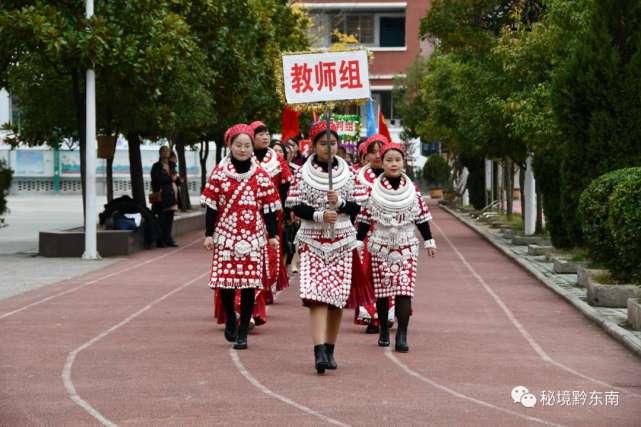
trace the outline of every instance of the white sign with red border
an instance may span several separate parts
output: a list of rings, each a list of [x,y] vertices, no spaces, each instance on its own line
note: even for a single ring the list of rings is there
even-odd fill
[[[305,54],[283,55],[282,57],[285,92],[287,103],[296,104],[369,98],[370,94],[368,63],[368,55],[366,50],[357,50],[355,51],[342,51]]]

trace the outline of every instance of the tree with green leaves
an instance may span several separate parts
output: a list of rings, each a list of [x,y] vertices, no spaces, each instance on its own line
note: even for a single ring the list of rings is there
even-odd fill
[[[635,0],[602,0],[589,3],[589,23],[585,36],[578,40],[567,61],[552,80],[552,94],[551,98],[557,124],[563,136],[561,175],[561,204],[568,237],[572,244],[580,246],[584,243],[580,219],[577,212],[581,195],[594,179],[605,173],[622,168],[641,166],[641,42],[641,3]]]
[[[180,81],[183,76],[190,71],[189,63],[198,63],[200,59],[188,27],[181,16],[169,10],[173,2],[141,0],[99,2],[95,8],[95,15],[88,20],[85,16],[85,2],[76,0],[71,2],[7,1],[0,4],[0,37],[2,37],[0,69],[0,85],[16,92],[21,102],[21,108],[36,107],[31,111],[25,112],[26,126],[13,130],[15,134],[13,141],[33,145],[56,140],[57,134],[67,125],[62,121],[47,129],[38,125],[48,122],[37,117],[41,114],[51,114],[51,105],[56,102],[52,99],[38,107],[28,99],[29,92],[19,92],[22,86],[18,82],[28,76],[51,77],[51,79],[27,82],[32,93],[35,87],[65,82],[58,93],[71,98],[76,127],[62,138],[78,138],[81,156],[81,175],[84,197],[86,130],[84,82],[85,69],[94,69],[98,76],[105,74],[116,76],[114,81],[118,83],[129,80],[138,84],[136,94],[144,93],[145,97],[136,99],[136,103],[153,109],[153,96],[163,85]]]

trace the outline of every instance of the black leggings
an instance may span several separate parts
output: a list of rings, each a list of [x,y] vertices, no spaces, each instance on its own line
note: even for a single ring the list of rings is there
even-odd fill
[[[241,289],[240,308],[240,316],[241,326],[249,327],[249,326],[253,311],[255,302],[255,289],[251,288],[247,288],[245,289]],[[220,295],[227,319],[236,319],[236,313],[234,308],[235,298],[235,289],[220,289]]]
[[[396,311],[395,315],[398,320],[398,329],[407,330],[411,311],[411,298],[408,296],[400,296],[396,296]],[[389,298],[377,298],[376,305],[380,326],[389,325],[387,321],[389,313]]]
[[[294,257],[295,253],[291,253],[287,254],[285,265],[289,265],[291,264]]]

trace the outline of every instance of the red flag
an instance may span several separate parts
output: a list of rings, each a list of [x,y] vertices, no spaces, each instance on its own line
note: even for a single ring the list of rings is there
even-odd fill
[[[319,118],[317,114],[316,113],[312,111],[311,113],[312,119],[312,123],[317,123],[319,122]]]
[[[388,138],[388,141],[392,142],[392,138],[391,137],[387,126],[383,116],[382,111],[379,106],[379,129],[378,133]]]
[[[282,134],[281,138],[284,143],[290,138],[295,137],[300,133],[298,119],[301,111],[295,111],[291,110],[288,106],[285,106],[283,111],[282,124]]]

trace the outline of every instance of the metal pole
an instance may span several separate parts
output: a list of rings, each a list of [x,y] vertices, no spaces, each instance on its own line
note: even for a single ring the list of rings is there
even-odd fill
[[[55,195],[59,195],[60,185],[60,179],[59,156],[59,150],[58,146],[54,146],[54,193]]]
[[[535,181],[532,166],[532,158],[531,156],[526,159],[525,184],[525,193],[524,197],[525,205],[522,209],[525,217],[525,235],[531,235],[535,233],[536,217],[536,196]]]
[[[333,190],[333,166],[332,168],[333,160],[332,156],[331,133],[330,127],[331,115],[331,110],[327,109],[325,113],[326,130],[326,134],[328,151],[328,178],[329,190]],[[329,228],[330,238],[333,242],[335,238],[335,231],[334,224],[330,224]],[[328,208],[332,211],[336,209],[335,205],[329,204]]]
[[[85,221],[85,250],[82,257],[84,259],[100,259],[97,249],[96,214],[96,123],[95,100],[95,72],[87,69],[86,74],[86,181],[85,186],[86,190]],[[87,0],[86,5],[86,17],[90,19],[93,14],[93,0]]]

